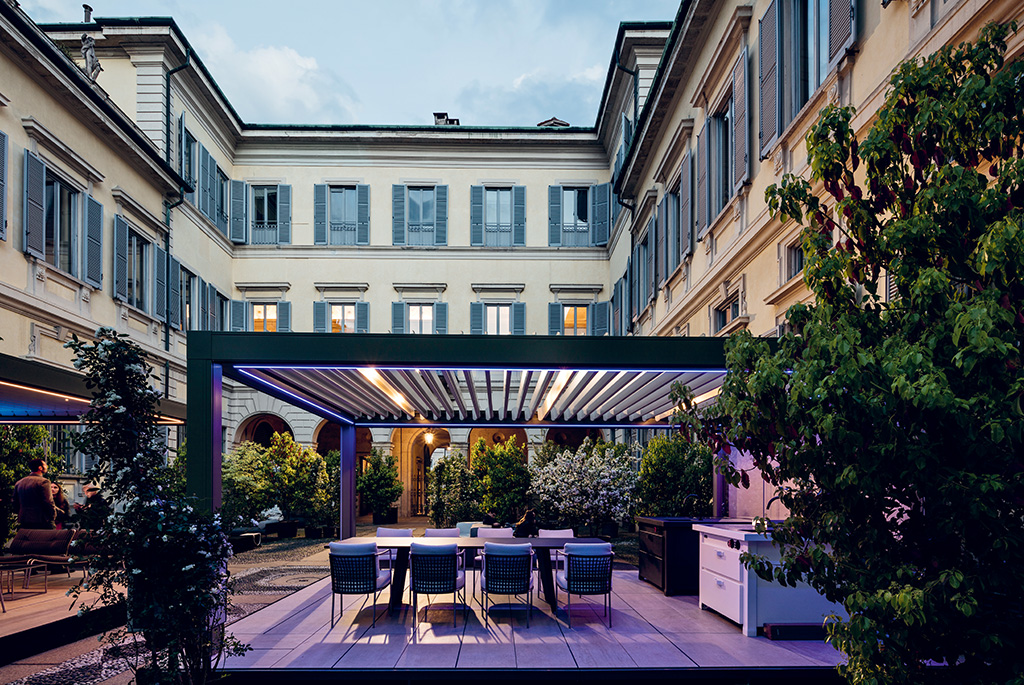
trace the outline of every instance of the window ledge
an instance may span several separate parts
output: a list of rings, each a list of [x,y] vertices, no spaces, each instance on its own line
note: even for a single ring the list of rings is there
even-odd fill
[[[499,292],[514,292],[518,294],[522,293],[525,289],[526,285],[522,283],[514,284],[490,284],[475,283],[471,284],[472,290],[478,295]]]
[[[743,315],[735,318],[719,330],[714,335],[717,337],[724,337],[729,335],[734,332],[747,327],[750,320],[750,315]]]
[[[803,270],[780,287],[765,297],[764,302],[770,305],[778,305],[779,303],[789,299],[804,286],[803,275]]]
[[[601,284],[549,284],[549,290],[557,296],[555,297],[568,296],[592,295],[596,297],[604,288]]]
[[[363,293],[369,288],[368,283],[341,283],[313,282],[314,288],[320,292],[322,298],[326,297],[327,293]]]
[[[58,268],[34,255],[27,254],[23,255],[33,264],[34,277],[40,281],[52,280],[71,290],[77,290],[82,301],[88,302],[91,298],[91,293],[98,288]]]
[[[396,283],[392,286],[403,298],[406,294],[431,292],[436,293],[437,298],[440,298],[441,294],[447,290],[447,283]]]

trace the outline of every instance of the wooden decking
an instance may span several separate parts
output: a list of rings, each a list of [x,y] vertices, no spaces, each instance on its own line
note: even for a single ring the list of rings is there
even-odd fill
[[[420,605],[418,620],[413,619],[411,603],[389,616],[386,591],[374,607],[366,597],[347,596],[341,617],[331,626],[330,585],[326,578],[230,625],[229,632],[253,647],[251,653],[227,660],[226,670],[255,679],[290,669],[288,678],[338,676],[348,670],[347,677],[393,677],[418,671],[475,674],[480,670],[514,672],[535,681],[539,674],[567,676],[598,672],[617,672],[624,676],[638,669],[670,679],[745,673],[747,681],[832,682],[841,655],[827,644],[816,642],[773,642],[761,637],[745,638],[736,625],[711,612],[700,610],[696,597],[663,597],[656,589],[638,580],[636,570],[615,570],[612,627],[607,626],[599,598],[573,598],[572,628],[568,628],[563,594],[556,614],[548,606],[535,604],[528,628],[525,608],[492,607],[488,625],[480,605],[473,601],[465,618],[459,604],[456,627],[452,627],[452,596],[439,596],[429,610]],[[374,610],[377,615],[376,627],[371,627]]]

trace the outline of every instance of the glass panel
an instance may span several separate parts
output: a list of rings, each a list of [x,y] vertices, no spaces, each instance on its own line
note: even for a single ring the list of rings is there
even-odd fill
[[[422,213],[420,191],[416,189],[410,189],[408,194],[409,198],[408,207],[408,219],[410,224],[415,223],[419,224]]]
[[[587,327],[587,308],[585,307],[576,307],[576,327],[575,336],[581,336],[586,335]]]
[[[76,193],[65,186],[59,185],[60,190],[59,243],[59,258],[58,267],[68,273],[73,274],[72,253]]]
[[[266,317],[265,306],[260,304],[255,304],[253,307],[253,331],[260,332],[267,330],[265,329]]]
[[[266,187],[258,186],[253,188],[254,206],[254,221],[258,223],[262,223],[266,221]]]
[[[58,188],[52,180],[47,179],[45,189],[45,214],[44,237],[44,249],[45,261],[55,266],[57,265],[57,243],[56,236],[58,231],[57,220],[59,196]]]
[[[267,304],[265,307],[265,330],[268,332],[276,332],[277,315],[276,304]]]
[[[818,52],[817,56],[818,68],[817,78],[815,80],[815,87],[820,86],[823,82],[828,71],[829,49],[829,0],[818,0],[817,7],[818,19],[817,23],[818,35]],[[938,3],[932,2],[933,6]]]
[[[355,304],[336,304],[331,306],[331,319],[331,332],[336,333],[351,333],[355,331]]]
[[[266,203],[267,207],[266,209],[267,221],[270,223],[275,223],[278,221],[277,200],[277,190],[276,186],[271,186],[266,189]]]
[[[485,215],[486,219],[485,220],[488,225],[499,223],[500,221],[498,214],[498,190],[494,189],[487,189],[486,194]]]
[[[574,189],[563,189],[562,207],[563,217],[563,227],[568,228],[573,226],[575,222],[574,212],[576,200],[576,193]]]
[[[511,198],[512,193],[511,189],[503,189],[498,191],[498,221],[502,224],[511,224],[512,219]]]
[[[576,192],[576,213],[579,223],[588,223],[589,205],[588,189],[578,189]]]
[[[422,207],[421,222],[426,225],[433,225],[434,221],[435,210],[434,193],[433,189],[423,189],[421,192],[421,199]]]

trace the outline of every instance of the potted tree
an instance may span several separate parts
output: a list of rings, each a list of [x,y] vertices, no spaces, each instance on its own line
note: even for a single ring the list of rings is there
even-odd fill
[[[357,478],[356,489],[373,512],[373,523],[380,525],[397,523],[397,508],[392,508],[392,503],[400,497],[404,488],[399,476],[397,466],[393,456],[384,454],[376,447],[364,461],[362,471]]]

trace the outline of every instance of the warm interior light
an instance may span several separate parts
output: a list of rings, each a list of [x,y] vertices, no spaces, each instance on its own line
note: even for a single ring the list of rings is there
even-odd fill
[[[60,393],[48,391],[28,386],[2,381],[0,381],[0,385],[53,397],[63,399],[66,401],[74,401],[89,404],[91,400]]]
[[[434,434],[430,432],[426,432],[424,436],[424,440],[427,445],[432,445],[434,441]]]
[[[358,368],[359,372],[376,387],[383,392],[393,401],[397,404],[407,413],[411,415],[415,414],[416,410],[406,398],[396,389],[374,368]]]

